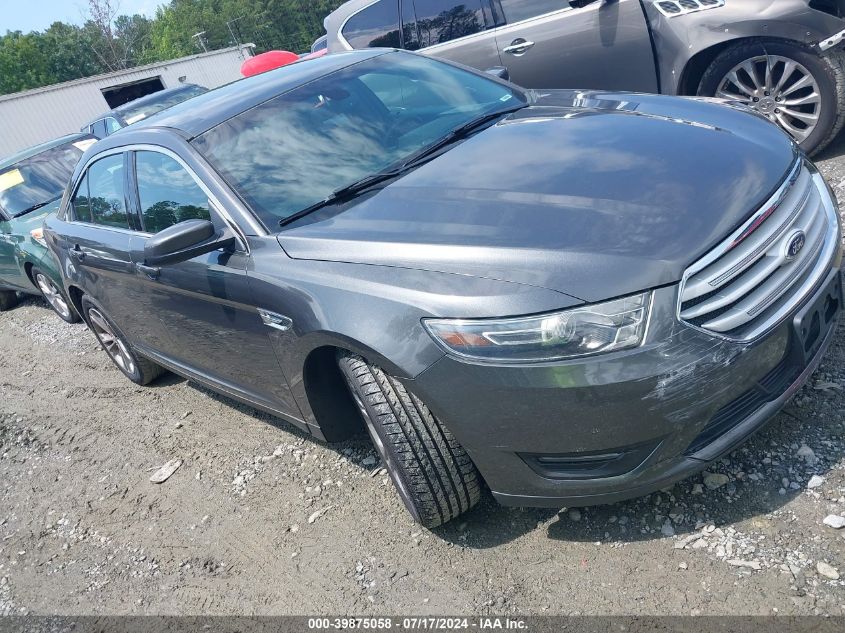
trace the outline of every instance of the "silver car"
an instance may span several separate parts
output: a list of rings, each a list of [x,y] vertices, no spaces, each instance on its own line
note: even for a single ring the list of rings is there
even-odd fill
[[[454,60],[483,70],[504,66],[512,81],[528,88],[582,88],[721,97],[744,102],[786,130],[808,152],[819,151],[833,139],[845,122],[845,65],[842,42],[845,37],[845,0],[350,0],[326,18],[329,52],[370,47],[404,48]]]

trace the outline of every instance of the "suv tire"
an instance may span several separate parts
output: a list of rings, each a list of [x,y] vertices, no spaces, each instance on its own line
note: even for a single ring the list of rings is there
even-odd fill
[[[369,433],[406,507],[416,521],[429,529],[447,522],[472,508],[481,498],[481,478],[467,453],[421,401],[398,381],[377,367],[369,364],[362,357],[346,352],[340,352],[338,356],[339,365],[365,421]]]
[[[797,63],[801,67],[796,67],[786,84],[778,91],[772,91],[768,96],[764,93],[755,96],[761,100],[755,103],[750,95],[741,100],[778,124],[778,119],[788,121],[796,127],[809,124],[789,117],[782,109],[783,101],[777,103],[776,98],[787,100],[789,88],[797,83],[802,73],[808,73],[818,88],[819,99],[817,103],[791,107],[793,111],[802,111],[818,116],[814,129],[803,139],[793,136],[807,154],[817,153],[833,141],[845,123],[845,53],[836,50],[822,56],[802,44],[783,41],[758,39],[736,44],[718,55],[704,74],[697,93],[702,96],[724,96],[719,92],[727,86],[730,94],[742,92],[728,82],[731,72],[749,61],[766,59],[776,60],[773,66],[773,83],[775,88],[784,74],[786,61]],[[765,88],[765,78],[758,71],[755,83]],[[796,91],[792,99],[801,98],[807,95],[807,89]],[[741,73],[744,84],[750,88],[746,70]]]
[[[41,293],[46,302],[61,319],[68,323],[78,323],[81,319],[62,289],[58,287],[48,275],[38,268],[34,267],[31,272],[32,281]]]

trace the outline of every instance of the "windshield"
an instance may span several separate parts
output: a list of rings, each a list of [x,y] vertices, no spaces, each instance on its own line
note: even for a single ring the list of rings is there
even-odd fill
[[[269,228],[277,225],[281,220],[330,197],[335,191],[398,164],[448,135],[452,131],[483,115],[513,109],[527,103],[524,95],[508,86],[439,61],[397,51],[363,61],[288,92],[243,113],[203,134],[193,142]]]
[[[204,87],[191,85],[192,86],[186,86],[157,100],[133,107],[131,103],[126,106],[121,107],[119,111],[128,124],[137,122],[198,95],[209,91]]]
[[[9,218],[18,216],[61,197],[75,167],[83,152],[79,145],[84,143],[77,142],[56,147],[21,161],[0,171],[0,210]]]

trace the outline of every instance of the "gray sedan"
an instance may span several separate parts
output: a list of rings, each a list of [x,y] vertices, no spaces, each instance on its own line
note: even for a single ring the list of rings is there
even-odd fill
[[[784,133],[745,108],[670,97],[575,91],[527,92],[484,74],[411,53],[370,49],[300,62],[202,95],[100,141],[82,157],[57,217],[47,219],[44,235],[61,264],[67,294],[119,369],[138,385],[150,382],[166,368],[294,423],[320,439],[337,442],[366,427],[410,513],[425,526],[437,526],[474,506],[485,484],[502,504],[557,506],[595,504],[645,494],[700,470],[760,428],[808,378],[829,346],[842,305],[840,228],[832,194],[818,172]]]

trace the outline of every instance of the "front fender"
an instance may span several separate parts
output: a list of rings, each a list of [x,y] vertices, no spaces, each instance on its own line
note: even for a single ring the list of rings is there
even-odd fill
[[[683,78],[691,60],[701,53],[732,41],[749,38],[766,37],[796,41],[806,45],[818,47],[819,43],[845,29],[845,20],[825,12],[810,8],[808,0],[744,0],[740,2],[728,2],[723,6],[668,18],[658,10],[652,0],[643,0],[653,36],[662,92],[668,94],[680,94],[683,89]],[[842,0],[834,0],[844,5]]]

